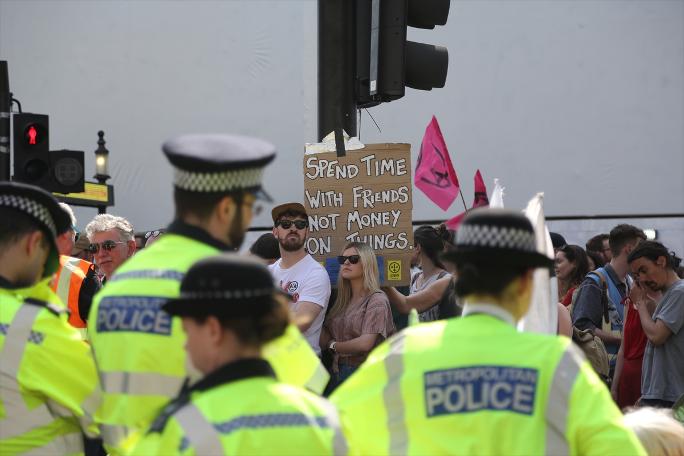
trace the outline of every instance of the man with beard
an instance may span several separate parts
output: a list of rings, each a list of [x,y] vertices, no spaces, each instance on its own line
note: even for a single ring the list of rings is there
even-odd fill
[[[642,327],[648,340],[644,354],[642,370],[641,399],[639,405],[670,408],[678,398],[684,394],[684,280],[680,279],[675,272],[682,259],[669,252],[661,243],[654,241],[644,241],[631,252],[628,259],[631,270],[639,285],[641,292],[631,298],[638,311]],[[656,306],[646,293],[646,289],[663,292],[662,297]]]
[[[320,357],[321,353],[319,343],[321,330],[331,292],[330,280],[326,271],[304,248],[308,232],[308,217],[304,206],[299,203],[292,202],[277,206],[272,211],[272,218],[274,223],[273,234],[280,244],[281,259],[268,267],[275,279],[276,283],[283,291],[291,296],[291,309],[295,314],[295,321],[311,346]]]
[[[592,252],[600,257],[604,264],[597,264],[596,266],[597,268],[603,266],[609,262],[612,258],[612,253],[610,248],[609,239],[610,238],[609,234],[603,233],[595,236],[590,239],[586,243],[586,249],[587,253]]]
[[[632,280],[628,275],[629,269],[628,256],[637,245],[647,238],[642,230],[634,226],[626,224],[621,224],[616,226],[610,231],[609,238],[610,247],[612,251],[612,257],[609,263],[589,273],[579,287],[573,307],[573,325],[582,330],[589,329],[602,340],[608,353],[610,369],[610,378],[612,378],[616,364],[618,351],[622,340],[623,323],[625,318],[623,302],[629,294]]]
[[[125,452],[128,436],[147,427],[167,401],[176,396],[188,375],[194,380],[197,373],[191,369],[184,350],[185,338],[179,318],[173,318],[162,309],[167,300],[179,296],[181,280],[192,264],[204,258],[222,252],[232,252],[240,246],[252,218],[252,208],[257,198],[269,199],[260,186],[264,167],[275,158],[275,146],[260,139],[231,135],[186,135],[168,141],[161,147],[174,169],[174,185],[175,219],[159,240],[133,257],[119,268],[96,297],[91,309],[88,328],[104,392],[99,415],[104,442],[116,453]],[[321,391],[327,380],[319,360],[295,327],[291,326],[284,334],[264,347],[264,356],[272,365],[280,381]],[[232,288],[239,284],[224,284]]]

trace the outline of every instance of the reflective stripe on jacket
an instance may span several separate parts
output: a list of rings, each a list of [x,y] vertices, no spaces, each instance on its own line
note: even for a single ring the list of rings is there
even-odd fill
[[[140,440],[132,452],[133,455],[170,454],[219,455],[224,454],[338,455],[347,454],[346,440],[341,430],[336,410],[328,401],[300,388],[280,383],[268,378],[253,378],[218,386],[206,391],[193,394],[191,401],[180,408],[174,413],[159,432],[150,431]]]
[[[86,323],[80,318],[79,305],[79,300],[81,287],[93,263],[81,259],[64,255],[60,255],[60,266],[51,284],[51,287],[70,311],[68,320],[71,325],[77,328],[86,328]]]
[[[202,258],[219,253],[217,248],[191,238],[168,232],[152,245],[138,253],[124,263],[96,296],[89,314],[88,329],[104,391],[102,407],[98,410],[98,421],[102,423],[103,441],[113,450],[123,450],[124,442],[133,431],[145,429],[168,400],[176,396],[186,376],[189,364],[184,348],[185,338],[179,318],[172,318],[160,308],[167,299],[178,296],[182,278],[191,265]],[[312,386],[320,393],[327,382],[327,373],[315,354],[299,331],[294,326],[286,331],[285,335],[266,345],[264,351],[281,381],[302,386]]]
[[[339,408],[352,453],[365,454],[643,454],[643,450],[635,435],[622,424],[622,415],[613,402],[608,391],[578,350],[568,338],[531,333],[520,333],[511,325],[490,315],[474,314],[462,318],[423,324],[406,329],[374,350],[364,365],[332,395],[331,400]]]
[[[12,290],[0,289],[0,454],[71,454],[83,452],[83,433],[91,437],[97,436],[98,432],[93,420],[100,393],[95,367],[88,345],[82,341],[77,330],[68,324],[61,308],[30,299],[25,301]]]

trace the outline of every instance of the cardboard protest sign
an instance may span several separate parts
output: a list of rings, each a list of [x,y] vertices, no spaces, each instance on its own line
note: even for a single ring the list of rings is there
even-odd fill
[[[358,150],[347,151],[346,156],[339,158],[335,152],[308,154],[304,156],[303,168],[305,193],[304,204],[309,215],[310,227],[306,246],[309,253],[326,268],[333,284],[336,284],[339,267],[337,256],[341,254],[346,243],[352,241],[366,242],[373,248],[378,258],[381,284],[391,286],[407,285],[410,279],[410,260],[413,244],[412,219],[412,195],[410,149],[409,144],[372,144]]]

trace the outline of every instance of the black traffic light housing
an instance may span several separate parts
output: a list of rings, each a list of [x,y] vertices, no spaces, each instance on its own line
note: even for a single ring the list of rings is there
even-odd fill
[[[445,86],[448,65],[448,51],[445,47],[407,41],[407,26],[430,29],[446,23],[451,0],[318,0],[318,136],[319,140],[332,131],[343,129],[351,136],[357,136],[356,109],[373,106],[404,97],[405,87],[426,90]]]
[[[47,189],[50,182],[49,139],[49,119],[47,115],[27,113],[15,113],[13,117],[13,145],[14,167],[14,180],[31,184]]]
[[[47,115],[28,113],[13,113],[13,138],[14,180],[38,186],[52,192],[65,193],[84,192],[84,152],[67,150],[49,151],[49,119]]]
[[[84,151],[64,150],[50,151],[50,164],[52,183],[48,190],[59,193],[74,193],[83,192],[85,188],[84,163]]]
[[[356,0],[356,62],[355,74],[356,102],[358,107],[368,107],[404,97],[406,87],[423,90],[430,90],[444,86],[448,68],[448,52],[445,47],[413,42],[406,39],[408,26],[429,29],[446,24],[451,0]]]

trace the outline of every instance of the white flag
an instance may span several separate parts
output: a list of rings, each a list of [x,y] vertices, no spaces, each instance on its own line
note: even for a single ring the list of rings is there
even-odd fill
[[[545,268],[539,268],[534,271],[532,299],[529,311],[518,324],[518,329],[522,331],[552,334],[557,334],[558,317],[557,312],[557,286],[556,279],[550,277],[550,271]],[[535,231],[538,251],[552,259],[554,256],[553,247],[548,230],[546,226],[543,208],[543,193],[538,193],[529,202],[524,212],[531,222]]]
[[[499,184],[499,179],[494,178],[494,188],[491,196],[489,199],[489,207],[496,208],[504,208],[504,204],[503,199],[505,189]]]

